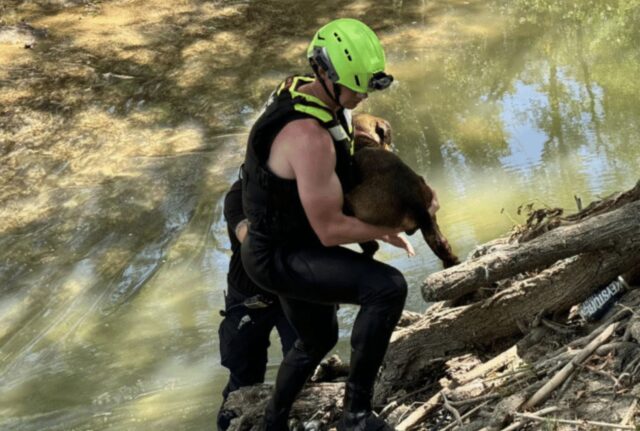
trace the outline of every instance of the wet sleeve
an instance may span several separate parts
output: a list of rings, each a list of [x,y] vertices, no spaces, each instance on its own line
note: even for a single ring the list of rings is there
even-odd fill
[[[225,197],[224,206],[224,216],[227,223],[231,230],[234,231],[238,223],[246,218],[243,211],[242,202],[242,190],[241,181],[237,180],[231,187]]]

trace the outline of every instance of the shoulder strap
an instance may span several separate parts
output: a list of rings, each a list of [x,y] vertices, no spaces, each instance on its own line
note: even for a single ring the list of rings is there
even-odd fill
[[[316,97],[302,92],[297,91],[299,84],[313,82],[315,78],[307,76],[293,76],[283,82],[276,92],[279,97],[286,90],[291,96],[294,110],[304,113],[315,118],[322,123],[324,127],[328,130],[335,142],[341,142],[348,146],[350,155],[354,155],[354,148],[352,118],[350,110],[345,109],[340,112],[341,119],[337,119],[325,103]]]

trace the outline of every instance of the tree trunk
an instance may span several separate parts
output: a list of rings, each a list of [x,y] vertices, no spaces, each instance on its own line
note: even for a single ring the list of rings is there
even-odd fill
[[[617,249],[629,242],[640,242],[640,200],[627,204],[615,210],[586,219],[578,223],[560,227],[544,234],[529,242],[507,246],[496,253],[489,254],[437,273],[427,277],[422,287],[423,298],[427,301],[435,301],[456,299],[479,288],[508,277],[550,265],[558,260],[581,253],[603,249]]]
[[[440,308],[434,312],[427,312],[420,321],[394,333],[385,359],[382,373],[376,387],[376,404],[383,404],[386,397],[399,388],[418,386],[429,378],[434,358],[456,354],[489,344],[500,338],[517,334],[522,326],[529,324],[542,313],[551,313],[564,311],[588,297],[596,287],[605,285],[619,275],[640,264],[640,241],[631,241],[612,254],[600,251],[583,254],[558,262],[549,268],[528,279],[512,282],[509,287],[484,301],[453,308]]]

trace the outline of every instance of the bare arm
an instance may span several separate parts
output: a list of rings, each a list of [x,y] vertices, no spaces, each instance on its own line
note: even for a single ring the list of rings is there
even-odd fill
[[[236,226],[234,230],[236,236],[239,242],[242,243],[246,237],[248,232],[248,220],[246,219],[242,219]]]
[[[248,232],[248,221],[244,214],[242,200],[242,192],[241,181],[238,180],[234,182],[225,196],[224,203],[224,218],[230,228],[240,243],[242,243]],[[230,230],[230,235],[232,234]]]
[[[277,174],[295,177],[302,204],[311,226],[324,246],[328,246],[373,240],[387,236],[394,236],[403,230],[399,227],[395,228],[382,227],[367,224],[354,217],[347,216],[342,212],[343,202],[343,191],[339,180],[335,172],[336,157],[331,136],[314,120],[299,120],[288,124],[275,139],[270,157],[270,167]]]

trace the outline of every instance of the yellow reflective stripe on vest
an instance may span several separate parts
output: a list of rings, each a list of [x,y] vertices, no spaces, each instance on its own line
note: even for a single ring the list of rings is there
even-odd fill
[[[288,79],[282,82],[278,87],[276,94],[280,95],[282,91],[286,89],[292,93],[300,94],[294,91],[298,84],[298,81],[302,81],[308,83],[312,82],[316,79],[310,77],[302,76],[294,76],[291,80],[291,85],[287,88],[286,86]]]
[[[300,81],[307,83],[315,82],[315,78],[303,76],[296,76],[292,78],[291,84],[287,87],[285,87],[286,81],[280,85],[277,91],[278,96],[283,91],[287,90],[291,95],[292,99],[299,97],[303,99],[304,101],[313,103],[320,106],[320,107],[314,106],[310,106],[300,103],[294,104],[294,110],[305,113],[312,116],[322,122],[327,123],[333,120],[333,115],[329,110],[328,106],[318,98],[308,94],[294,90],[297,88]],[[323,106],[326,110],[322,108]]]
[[[279,96],[284,89],[285,87],[286,81],[283,81],[278,87],[277,92],[276,90],[276,95],[278,95]]]
[[[318,98],[308,94],[294,90],[298,87],[298,81],[309,83],[316,79],[304,76],[297,76],[292,79],[291,85],[288,88],[292,98],[300,97],[306,101],[314,103],[322,107],[311,106],[298,103],[294,105],[294,110],[308,114],[324,123],[328,123],[334,120],[334,116],[330,111],[328,106]],[[348,135],[345,131],[343,127],[338,125],[328,129],[332,137],[336,141],[340,141],[349,139],[349,135],[353,134],[353,130],[352,119],[350,110],[346,110],[345,114],[348,126]],[[349,152],[352,157],[355,152],[354,138],[349,141]],[[283,82],[277,91],[279,95],[285,88],[285,82]]]
[[[294,105],[294,110],[305,113],[312,116],[322,122],[327,123],[333,120],[333,116],[327,111],[321,108],[313,106],[304,105],[299,103]]]
[[[322,101],[318,98],[314,96],[304,93],[296,91],[298,81],[301,81],[309,83],[315,81],[315,79],[300,76],[294,78],[289,90],[293,98],[297,97],[301,97],[308,102],[312,102],[328,109],[330,108]]]

